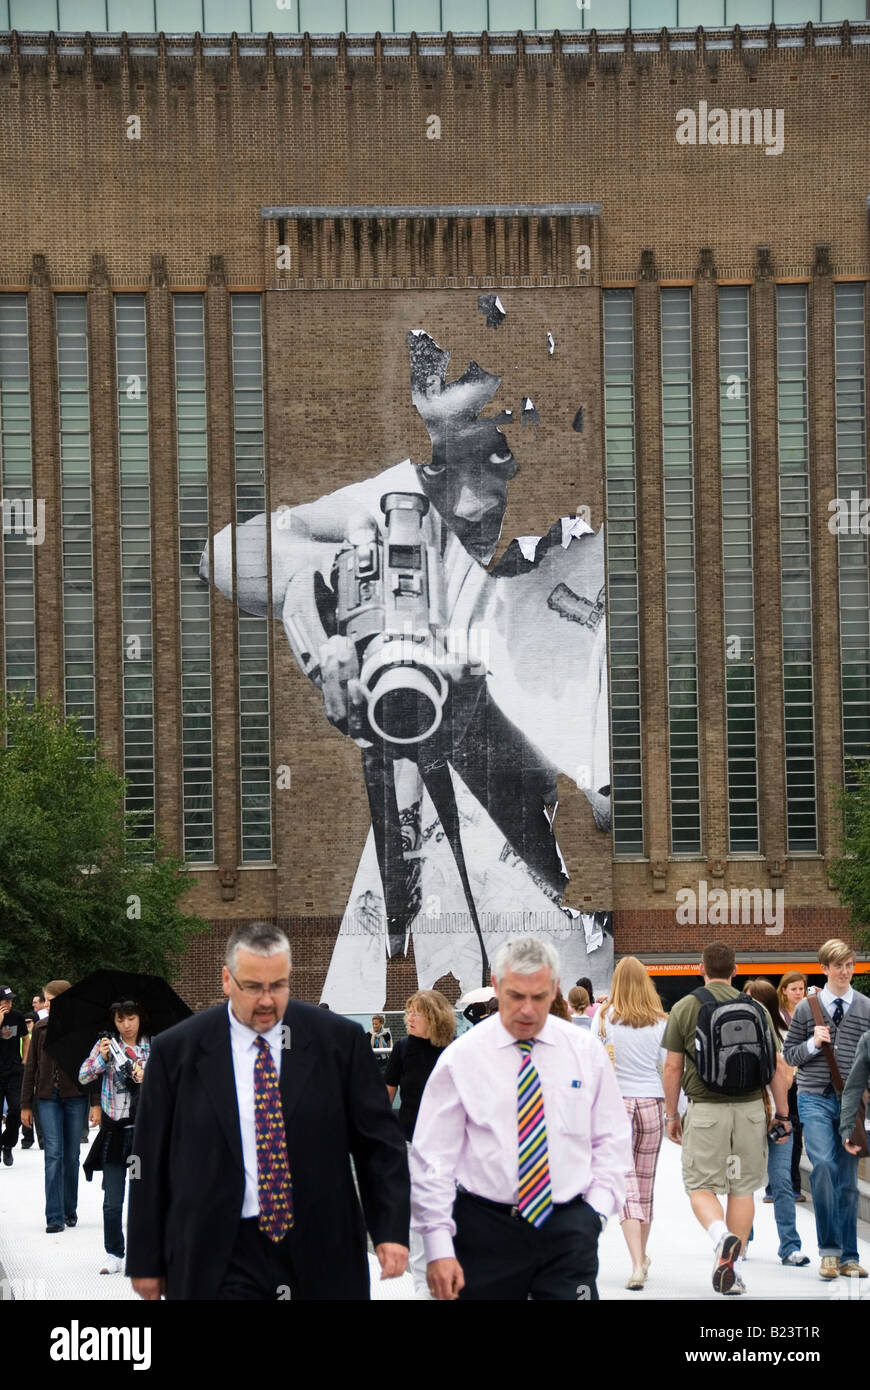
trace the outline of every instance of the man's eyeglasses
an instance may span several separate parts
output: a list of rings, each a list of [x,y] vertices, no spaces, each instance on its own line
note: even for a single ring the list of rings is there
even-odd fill
[[[227,967],[228,972],[233,980],[244,993],[251,997],[263,995],[278,996],[289,992],[290,984],[289,979],[280,980],[269,984],[264,984],[249,982],[241,983]]]

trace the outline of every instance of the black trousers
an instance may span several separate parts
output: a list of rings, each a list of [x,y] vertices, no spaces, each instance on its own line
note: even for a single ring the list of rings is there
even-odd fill
[[[521,1300],[597,1301],[598,1243],[601,1227],[598,1214],[583,1200],[555,1208],[543,1226],[537,1229],[523,1219],[491,1208],[460,1192],[456,1199],[453,1213],[456,1224],[455,1254],[463,1270],[466,1285],[459,1296],[460,1300],[516,1301]]]
[[[298,1297],[298,1288],[288,1252],[288,1236],[276,1244],[259,1230],[257,1217],[240,1220],[236,1239],[227,1269],[216,1296],[217,1300],[250,1301],[282,1301]]]
[[[1,1117],[4,1099],[7,1106],[4,1128],[0,1147],[11,1150],[17,1143],[19,1132],[21,1107],[20,1103],[23,1069],[16,1069],[0,1074],[0,1115]]]

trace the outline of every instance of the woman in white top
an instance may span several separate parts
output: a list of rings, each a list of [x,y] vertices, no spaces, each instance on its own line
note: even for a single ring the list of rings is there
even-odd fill
[[[607,1047],[632,1128],[633,1168],[626,1176],[626,1199],[621,1218],[622,1231],[632,1258],[632,1273],[625,1287],[638,1290],[644,1287],[650,1263],[646,1250],[653,1214],[653,1190],[658,1157],[664,1134],[664,1092],[660,1072],[663,1060],[661,1045],[666,1019],[657,993],[644,966],[636,957],[628,956],[619,961],[614,972],[609,1001],[601,1007],[596,1031]]]

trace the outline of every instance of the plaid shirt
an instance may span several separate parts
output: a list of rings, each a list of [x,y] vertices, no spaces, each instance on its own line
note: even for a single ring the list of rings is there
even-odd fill
[[[128,1083],[116,1069],[111,1054],[108,1061],[104,1061],[100,1053],[99,1040],[79,1070],[79,1083],[84,1084],[93,1082],[102,1074],[101,1097],[101,1109],[113,1121],[128,1119],[130,1113],[131,1090],[137,1083]],[[146,1066],[151,1047],[149,1038],[143,1038],[141,1043],[130,1047],[136,1058]]]

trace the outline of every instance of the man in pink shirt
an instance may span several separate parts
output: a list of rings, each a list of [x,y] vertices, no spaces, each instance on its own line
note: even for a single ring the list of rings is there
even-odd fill
[[[435,1299],[524,1300],[597,1300],[597,1240],[609,1216],[620,1209],[625,1196],[624,1175],[631,1165],[630,1128],[606,1051],[589,1033],[548,1014],[559,985],[559,957],[553,945],[530,937],[503,943],[493,958],[493,977],[499,1012],[461,1037],[444,1052],[426,1083],[409,1158],[412,1180],[412,1227],[423,1234],[429,1287]]]

